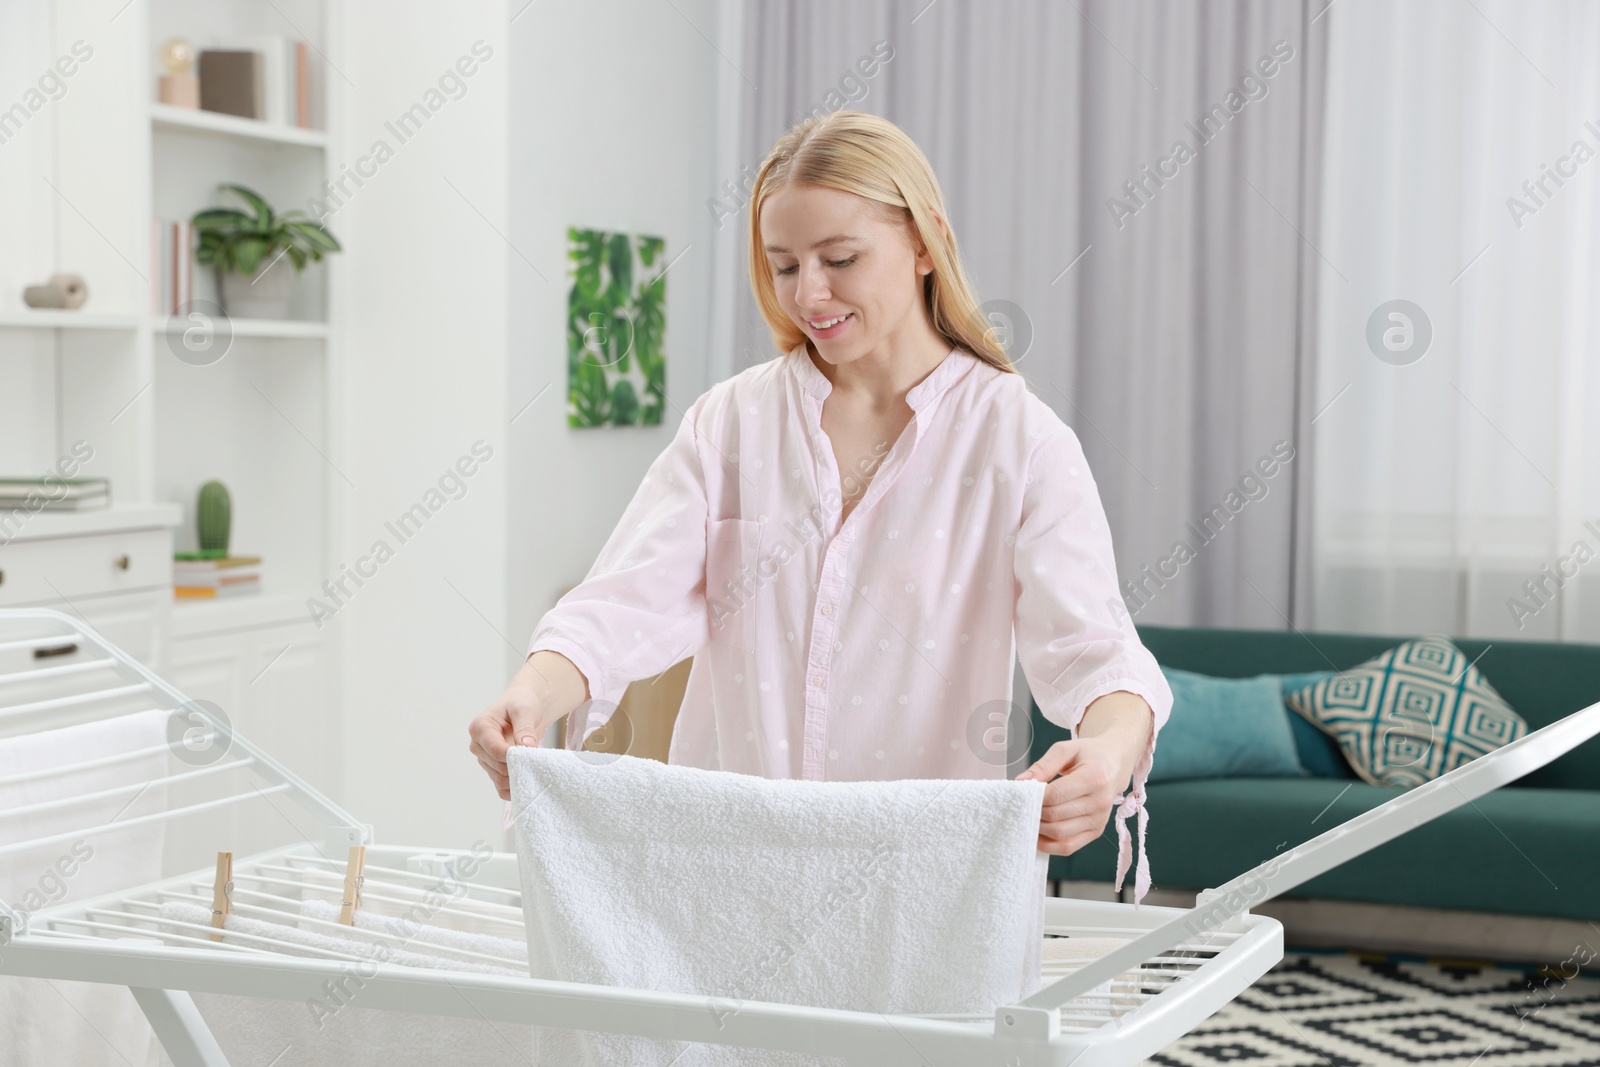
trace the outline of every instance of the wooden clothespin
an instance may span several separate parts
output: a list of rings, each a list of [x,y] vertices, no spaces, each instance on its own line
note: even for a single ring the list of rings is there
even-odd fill
[[[219,931],[223,929],[225,918],[231,911],[232,869],[232,853],[228,851],[218,851],[217,858],[212,913],[210,925]],[[215,941],[222,941],[221,933],[215,933],[209,936]]]
[[[361,903],[361,889],[364,879],[365,845],[350,846],[347,863],[340,918],[340,924],[355,926],[355,913]]]

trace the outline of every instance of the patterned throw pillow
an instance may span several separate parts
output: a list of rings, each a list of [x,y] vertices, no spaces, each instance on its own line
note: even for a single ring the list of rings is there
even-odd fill
[[[1286,702],[1295,712],[1337,740],[1346,759],[1362,779],[1373,785],[1409,788],[1431,780],[1456,767],[1524,735],[1528,727],[1447,637],[1431,635],[1402,644],[1367,662],[1286,695]]]

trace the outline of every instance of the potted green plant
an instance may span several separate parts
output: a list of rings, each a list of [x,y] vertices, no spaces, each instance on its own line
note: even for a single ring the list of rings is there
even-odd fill
[[[300,211],[278,213],[256,192],[239,185],[223,184],[218,188],[236,194],[250,209],[249,213],[225,206],[199,211],[191,220],[198,237],[197,261],[216,268],[224,311],[231,317],[282,319],[287,316],[291,282],[310,260],[320,260],[324,254],[340,251],[342,246],[327,230]]]

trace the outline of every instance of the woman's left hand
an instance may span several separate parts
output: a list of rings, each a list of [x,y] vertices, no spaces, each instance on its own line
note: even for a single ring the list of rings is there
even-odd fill
[[[1037,849],[1050,854],[1069,855],[1104,833],[1114,806],[1127,787],[1133,770],[1148,746],[1153,715],[1143,699],[1124,690],[1098,697],[1084,712],[1076,739],[1054,743],[1039,761],[1017,776],[1017,780],[1038,780],[1046,783]]]
[[[1055,743],[1037,763],[1018,776],[1018,780],[1038,779],[1046,782],[1038,842],[1038,851],[1067,856],[1092,841],[1104,831],[1115,803],[1122,793],[1118,777],[1124,756],[1115,741],[1103,738],[1088,738]]]

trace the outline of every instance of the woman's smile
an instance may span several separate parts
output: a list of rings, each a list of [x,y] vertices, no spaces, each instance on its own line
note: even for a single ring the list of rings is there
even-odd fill
[[[818,339],[830,339],[837,336],[845,330],[854,317],[854,313],[850,312],[841,317],[835,316],[811,319],[806,320],[814,337]]]

